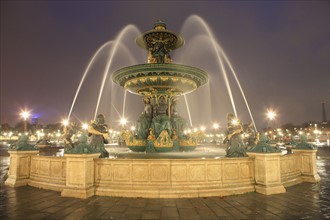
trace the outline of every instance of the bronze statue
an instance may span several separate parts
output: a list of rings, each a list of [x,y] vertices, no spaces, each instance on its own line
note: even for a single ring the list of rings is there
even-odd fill
[[[250,149],[257,145],[258,139],[258,135],[255,130],[252,122],[248,123],[250,124],[245,124],[243,125],[244,131],[244,133],[248,136],[246,137],[245,138],[245,142],[247,145],[247,149]]]
[[[170,113],[171,117],[176,116],[174,115],[178,115],[177,108],[177,99],[176,98],[172,98],[171,106],[170,109]]]
[[[150,98],[148,97],[146,97],[143,99],[144,103],[144,113],[147,117],[151,117],[152,115],[152,107],[150,102]]]
[[[159,99],[159,101],[157,109],[157,115],[165,115],[167,114],[168,106],[166,100],[167,99],[163,96],[162,95]]]
[[[241,122],[231,113],[227,115],[227,135],[223,143],[227,143],[226,156],[229,157],[243,157],[247,156],[246,152],[245,145],[242,139],[243,128]]]
[[[68,125],[64,126],[63,131],[63,137],[65,148],[66,149],[68,150],[73,148],[74,146],[73,142],[72,141],[72,136],[74,135],[74,131],[73,126],[70,122]]]
[[[39,150],[36,147],[28,143],[29,139],[27,135],[21,135],[18,139],[16,143],[14,143],[9,146],[8,150],[25,151],[34,151]]]
[[[157,63],[165,63],[165,56],[168,56],[169,58],[169,50],[167,48],[165,43],[160,40],[160,41],[155,42],[154,46],[151,51],[152,57],[156,59]]]
[[[91,123],[88,128],[88,132],[90,137],[90,145],[96,149],[98,149],[101,154],[101,158],[107,157],[110,155],[109,154],[104,147],[105,146],[103,145],[108,143],[108,128],[105,122],[104,116],[101,114],[99,114],[96,119],[96,120]]]

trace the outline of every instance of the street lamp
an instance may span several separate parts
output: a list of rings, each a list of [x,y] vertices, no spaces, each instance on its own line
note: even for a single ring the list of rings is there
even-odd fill
[[[21,112],[21,116],[24,120],[24,132],[28,131],[27,130],[27,119],[29,118],[30,114],[31,113],[25,110]]]
[[[87,130],[89,125],[87,123],[83,123],[82,125],[82,129],[86,131]]]
[[[214,123],[213,125],[214,131],[214,138],[213,141],[215,145],[216,143],[216,131],[219,127],[219,124],[218,123]]]
[[[62,121],[63,126],[65,127],[69,125],[69,120],[66,120],[66,119]]]
[[[269,119],[268,126],[269,127],[271,122],[275,120],[276,116],[277,116],[275,112],[271,110],[268,110],[267,113],[267,118]],[[273,138],[272,134],[270,137],[271,141]]]
[[[239,123],[238,119],[234,119],[230,122],[235,126],[239,124]]]
[[[122,126],[124,128],[127,122],[127,119],[125,118],[121,118],[120,121],[120,123]]]
[[[82,123],[81,127],[83,131],[82,132],[82,133],[87,134],[88,129],[89,125],[88,123]]]
[[[136,126],[135,128],[135,126],[131,126],[130,129],[132,134],[135,135]]]
[[[277,116],[275,112],[271,110],[268,110],[267,115],[267,116],[270,121],[274,120],[276,116]]]

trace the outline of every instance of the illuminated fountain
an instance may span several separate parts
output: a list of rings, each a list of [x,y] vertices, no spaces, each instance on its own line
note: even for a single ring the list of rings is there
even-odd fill
[[[187,136],[183,133],[186,126],[185,120],[178,114],[176,107],[177,97],[191,92],[208,82],[207,73],[200,69],[194,67],[172,63],[169,52],[178,48],[184,44],[184,39],[176,34],[168,30],[165,23],[159,21],[154,25],[154,29],[146,32],[136,39],[137,44],[148,51],[148,63],[125,67],[116,71],[112,77],[113,81],[132,93],[143,96],[144,106],[144,112],[140,115],[137,125],[137,137],[135,138],[128,132],[126,138],[126,145],[133,151],[145,151],[150,152],[157,151],[161,152],[183,150],[193,150],[197,145],[197,138],[193,136]]]
[[[270,148],[266,140],[262,138],[255,148],[247,152],[242,147],[241,134],[244,128],[238,119],[233,97],[230,88],[224,66],[225,61],[231,70],[232,66],[221,48],[217,43],[205,22],[199,16],[192,16],[206,31],[215,51],[220,69],[223,74],[234,112],[227,115],[227,125],[228,134],[226,138],[231,144],[227,151],[227,157],[217,157],[213,154],[209,157],[193,157],[189,156],[177,158],[168,157],[163,154],[143,154],[147,155],[162,155],[158,157],[134,158],[99,158],[103,151],[103,144],[107,136],[107,128],[103,116],[96,117],[101,96],[113,57],[123,37],[130,26],[121,31],[116,41],[104,44],[93,57],[86,70],[80,83],[69,113],[69,118],[81,86],[93,61],[102,49],[110,43],[114,43],[103,77],[94,118],[95,120],[87,129],[99,146],[91,148],[91,143],[87,143],[86,137],[82,136],[78,143],[72,145],[71,152],[65,151],[63,157],[47,157],[40,155],[38,151],[27,145],[25,139],[9,150],[10,158],[10,165],[8,178],[4,184],[14,187],[28,185],[41,188],[60,191],[62,196],[82,198],[87,198],[94,195],[104,196],[170,198],[218,196],[235,195],[250,192],[256,192],[268,195],[286,192],[286,187],[305,182],[316,182],[320,181],[316,168],[316,149],[294,149],[292,154],[285,155]],[[113,81],[125,89],[125,97],[127,91],[141,96],[144,103],[144,110],[137,120],[137,135],[133,136],[129,131],[125,133],[126,144],[132,151],[147,152],[188,151],[195,148],[198,142],[194,135],[185,135],[183,131],[186,125],[185,120],[178,114],[176,101],[179,96],[185,96],[208,82],[208,76],[205,71],[194,67],[172,63],[169,52],[178,48],[184,44],[183,38],[166,29],[165,23],[159,21],[155,24],[154,29],[146,32],[136,39],[137,44],[148,51],[148,63],[124,67],[114,72],[112,76]],[[251,113],[234,71],[232,70],[234,77],[240,89],[253,123],[247,127],[251,130],[256,130]],[[127,101],[124,97],[124,106]],[[190,127],[192,124],[189,116]]]

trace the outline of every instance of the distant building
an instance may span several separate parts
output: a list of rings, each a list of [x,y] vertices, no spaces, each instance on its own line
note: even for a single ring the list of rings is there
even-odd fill
[[[31,120],[32,124],[34,125],[38,125],[38,123],[39,117],[33,117]]]

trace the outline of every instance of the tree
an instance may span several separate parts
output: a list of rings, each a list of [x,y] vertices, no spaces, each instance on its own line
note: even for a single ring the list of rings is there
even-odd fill
[[[1,124],[0,127],[0,131],[9,131],[13,129],[8,123],[3,123],[5,124]]]
[[[60,123],[57,123],[53,124],[47,124],[45,127],[45,129],[52,131],[62,130],[63,125]]]
[[[297,127],[291,123],[287,123],[281,126],[282,131],[283,130],[288,130],[292,132],[292,130],[293,132],[295,127]]]
[[[23,133],[24,129],[24,123],[26,122],[23,121],[21,121],[17,123],[14,127],[15,130],[18,131],[22,131]],[[27,131],[31,130],[32,126],[32,124],[28,123],[27,124]]]

